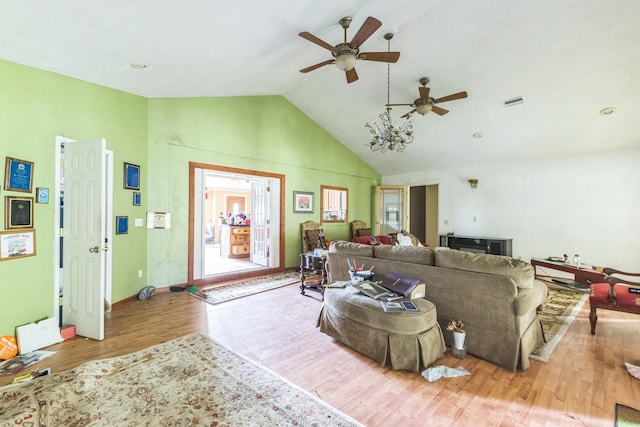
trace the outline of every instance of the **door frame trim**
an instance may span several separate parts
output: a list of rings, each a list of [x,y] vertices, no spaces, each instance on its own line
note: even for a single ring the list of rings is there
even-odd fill
[[[189,162],[189,200],[188,235],[188,284],[198,286],[212,284],[220,282],[247,278],[284,271],[284,249],[285,187],[286,176],[282,174],[210,164],[194,162]],[[257,269],[246,271],[241,271],[218,275],[200,279],[194,279],[194,270],[195,232],[194,228],[195,212],[195,187],[196,169],[200,169],[212,171],[257,176],[272,179],[276,179],[280,181],[279,219],[279,245],[278,266],[271,268]]]

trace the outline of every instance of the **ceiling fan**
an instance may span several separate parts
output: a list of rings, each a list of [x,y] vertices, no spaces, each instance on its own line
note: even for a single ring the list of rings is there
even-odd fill
[[[306,73],[327,65],[335,63],[338,69],[345,72],[348,84],[358,80],[358,76],[354,67],[357,60],[364,60],[394,63],[399,59],[400,52],[360,52],[360,47],[382,24],[380,21],[372,17],[367,18],[350,42],[347,41],[347,31],[352,21],[352,17],[344,17],[338,22],[344,28],[344,42],[338,44],[333,46],[308,32],[300,32],[299,36],[332,52],[334,59],[330,59],[302,69],[299,72]]]
[[[435,99],[429,96],[430,88],[426,87],[429,82],[429,78],[423,76],[419,81],[422,86],[419,89],[420,98],[416,99],[410,104],[386,104],[386,106],[410,106],[415,108],[401,117],[409,117],[412,113],[417,112],[422,115],[424,115],[432,111],[441,116],[448,113],[450,111],[434,105],[436,104],[449,101],[466,98],[468,95],[466,91],[461,92]]]

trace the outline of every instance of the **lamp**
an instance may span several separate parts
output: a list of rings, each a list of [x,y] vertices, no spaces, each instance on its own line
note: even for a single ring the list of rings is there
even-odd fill
[[[427,101],[420,99],[419,99],[415,101],[416,112],[417,112],[422,115],[424,115],[428,113],[432,110],[433,104],[427,100]]]
[[[371,137],[369,141],[364,144],[369,147],[371,151],[378,151],[385,152],[388,150],[402,152],[406,148],[406,144],[413,142],[413,128],[411,116],[410,114],[401,125],[394,125],[391,115],[391,108],[387,107],[384,112],[378,116],[381,121],[380,126],[374,121],[364,124],[369,131]],[[390,92],[390,65],[388,62],[387,97],[387,104],[389,104]],[[390,41],[393,37],[393,33],[387,33],[384,37],[388,42],[388,51],[390,51]]]
[[[471,188],[474,189],[476,189],[478,186],[478,179],[472,178],[468,180],[469,183]]]
[[[353,69],[356,63],[357,59],[357,55],[358,51],[356,49],[352,49],[348,43],[343,43],[338,45],[335,55],[335,64],[338,69],[345,72]]]

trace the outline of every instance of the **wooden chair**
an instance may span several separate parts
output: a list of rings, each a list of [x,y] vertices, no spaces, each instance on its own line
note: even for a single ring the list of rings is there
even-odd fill
[[[612,275],[635,276],[640,277],[640,273],[630,273],[610,268],[603,269],[605,283],[594,283],[590,285],[590,313],[589,317],[591,326],[591,334],[595,335],[596,324],[598,319],[596,310],[599,308],[630,313],[640,314],[640,282],[635,282],[620,278]]]
[[[371,229],[367,226],[366,222],[359,220],[355,220],[351,222],[351,236],[352,240],[355,237],[360,237],[358,230],[364,230]],[[373,234],[370,231],[369,235]]]
[[[325,240],[324,234],[321,229],[320,224],[314,221],[308,221],[301,223],[301,231],[302,249],[302,253],[312,252],[319,247],[323,247],[323,243]]]

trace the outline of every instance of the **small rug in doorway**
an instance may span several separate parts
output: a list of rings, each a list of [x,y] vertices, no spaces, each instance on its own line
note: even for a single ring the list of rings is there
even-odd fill
[[[547,342],[533,351],[530,356],[531,359],[543,362],[547,362],[552,352],[563,337],[588,298],[588,294],[564,288],[549,286],[549,295],[547,301],[543,304],[543,309],[539,314],[542,324],[543,329]]]
[[[640,426],[640,411],[636,409],[620,404],[616,403],[616,420],[615,427],[625,427]]]
[[[42,377],[28,382],[0,387],[0,425],[95,426],[153,425],[158,426],[188,425],[253,426],[362,426],[354,420],[309,393],[269,370],[237,354],[205,336],[194,333],[126,355],[108,359],[90,361],[74,369]]]
[[[209,304],[216,304],[270,290],[299,282],[300,278],[300,273],[291,271],[278,273],[258,277],[206,289],[189,294]]]

